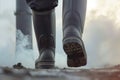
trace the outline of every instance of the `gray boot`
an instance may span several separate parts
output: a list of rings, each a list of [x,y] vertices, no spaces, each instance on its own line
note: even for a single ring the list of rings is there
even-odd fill
[[[28,4],[31,8],[33,11],[33,19],[35,32],[38,46],[39,52],[39,56],[35,63],[35,67],[38,69],[39,68],[54,68],[55,58],[55,33],[56,33],[55,29],[56,31],[55,26],[55,11],[54,9],[56,5],[57,7],[57,0],[27,0]]]
[[[35,64],[36,68],[52,68],[54,67],[55,51],[55,14],[54,10],[53,10],[46,12],[42,13],[38,13],[34,12],[33,18],[35,31],[38,45],[39,51],[40,54],[38,59],[37,59]]]
[[[87,60],[86,53],[82,39],[82,35],[83,31],[85,18],[86,10],[86,5],[87,1],[85,0],[63,0],[63,46],[65,53],[66,51],[67,57],[67,63],[69,67],[78,67],[83,66],[87,64]]]

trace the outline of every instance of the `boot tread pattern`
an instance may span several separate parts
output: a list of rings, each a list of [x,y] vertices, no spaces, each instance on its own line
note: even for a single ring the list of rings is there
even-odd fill
[[[64,46],[64,51],[66,52],[67,56],[67,63],[69,67],[78,67],[86,65],[86,57],[85,56],[87,55],[84,54],[82,46],[78,43],[76,42],[71,42],[64,44],[63,48]]]

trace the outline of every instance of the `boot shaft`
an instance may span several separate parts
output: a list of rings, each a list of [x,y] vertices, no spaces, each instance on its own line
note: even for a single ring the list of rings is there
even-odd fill
[[[83,31],[85,18],[86,12],[86,6],[87,0],[63,0],[63,30],[68,27],[71,26],[72,26],[80,31],[81,34]]]
[[[40,50],[44,48],[55,48],[55,38],[56,34],[55,36],[56,31],[54,30],[56,30],[55,25],[55,11],[53,10],[45,12],[37,12],[33,11],[33,15],[34,27],[37,41],[39,50]]]
[[[33,11],[33,18],[34,26],[36,33],[36,35],[39,34],[37,37],[40,35],[50,35],[55,36],[55,32],[56,34],[55,29],[56,31],[55,27],[56,23],[55,25],[55,11],[53,10],[45,12],[37,12]]]
[[[55,48],[55,33],[56,33],[55,29],[56,31],[55,26],[55,13],[54,9],[58,4],[58,0],[26,0],[27,4],[29,5],[33,12],[33,21],[35,32],[38,45],[39,50],[41,50],[43,48],[51,48],[51,47]]]

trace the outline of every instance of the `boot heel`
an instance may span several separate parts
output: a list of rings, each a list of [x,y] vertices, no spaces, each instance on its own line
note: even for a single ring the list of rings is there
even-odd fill
[[[86,65],[87,61],[86,62],[87,57],[86,59],[86,54],[84,46],[81,40],[80,40],[76,38],[72,38],[74,37],[70,38],[64,39],[63,47],[65,52],[66,52],[67,56],[67,63],[69,67],[78,67]]]

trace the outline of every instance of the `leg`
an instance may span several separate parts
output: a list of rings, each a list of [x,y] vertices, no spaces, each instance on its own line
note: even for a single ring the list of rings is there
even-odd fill
[[[63,46],[65,53],[66,51],[67,57],[67,63],[69,67],[77,67],[86,65],[87,61],[86,53],[82,39],[81,40],[82,36],[83,30],[85,18],[86,10],[86,2],[88,1],[84,0],[63,0]]]
[[[54,66],[55,50],[55,13],[54,9],[56,5],[57,7],[57,0],[27,0],[27,1],[29,5],[33,11],[33,19],[35,32],[38,46],[39,52],[40,53],[39,57],[36,61],[35,66],[37,68],[53,68]]]

